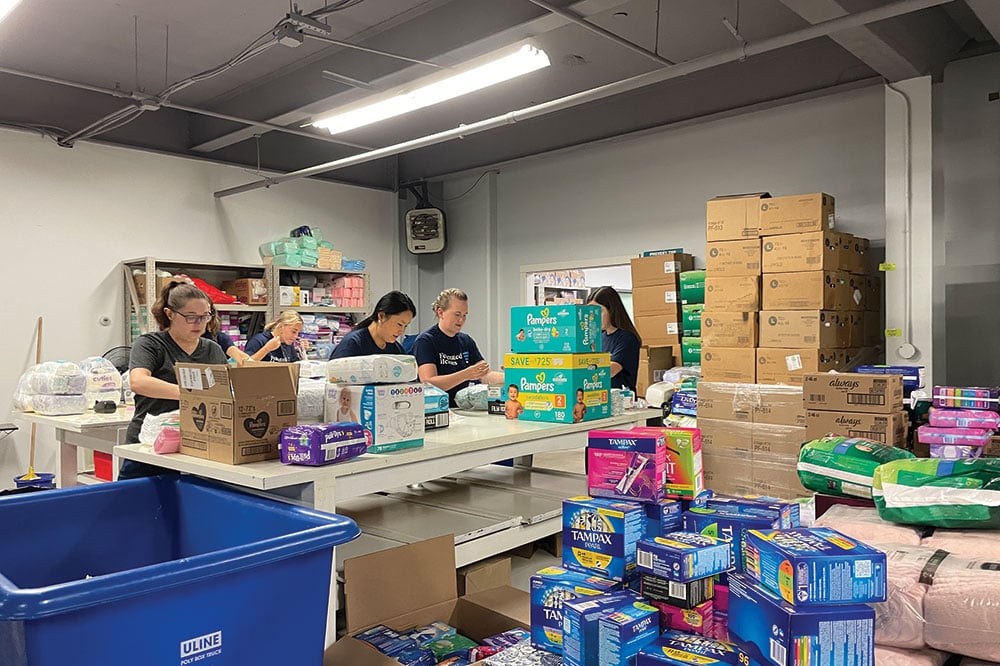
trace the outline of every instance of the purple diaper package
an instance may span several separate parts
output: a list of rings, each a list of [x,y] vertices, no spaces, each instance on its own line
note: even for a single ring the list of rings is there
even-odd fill
[[[951,445],[943,444],[933,444],[929,446],[929,454],[931,458],[949,459],[968,458],[978,458],[982,457],[983,451],[983,447],[975,446]]]
[[[945,428],[929,426],[921,426],[918,430],[918,442],[926,444],[973,446],[982,447],[989,443],[992,431],[978,428]]]
[[[987,429],[994,430],[1000,428],[1000,414],[994,411],[974,409],[953,409],[932,407],[929,411],[929,424],[934,427]]]
[[[339,422],[323,424],[291,426],[282,430],[279,441],[280,461],[285,464],[295,464],[317,466],[324,465],[357,457],[367,451],[369,441],[363,427],[359,423]]]

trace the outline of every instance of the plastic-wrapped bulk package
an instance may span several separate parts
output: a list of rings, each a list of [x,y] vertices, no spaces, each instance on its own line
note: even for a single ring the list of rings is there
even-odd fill
[[[299,368],[299,378],[322,379],[326,377],[327,367],[327,361],[323,360],[304,360],[298,362]]]
[[[913,454],[905,450],[857,438],[830,436],[806,442],[800,450],[797,468],[800,481],[806,489],[833,495],[870,498],[873,474],[878,466],[889,461],[914,458]]]
[[[63,395],[84,395],[87,388],[87,379],[81,368],[75,363],[64,361],[51,361],[40,364],[31,377],[31,388],[34,394]]]
[[[331,382],[361,385],[379,383],[402,383],[415,381],[417,377],[417,366],[415,358],[412,356],[384,354],[333,359],[327,363],[327,376]]]
[[[122,377],[114,365],[107,359],[103,357],[89,357],[81,361],[79,365],[86,377],[86,385],[85,394],[88,407],[92,408],[96,401],[105,401],[109,400],[118,403],[121,399]]]
[[[921,530],[888,522],[879,517],[878,509],[843,505],[833,505],[812,526],[831,528],[869,545],[890,544],[897,544],[909,546],[921,546]]]
[[[33,365],[20,376],[13,398],[13,408],[22,412],[34,412],[33,403],[32,376],[41,365]]]
[[[140,443],[152,446],[156,441],[162,430],[167,427],[180,429],[180,422],[179,409],[157,415],[147,414],[144,419],[140,430],[139,439]]]
[[[875,650],[875,666],[942,666],[948,659],[950,655],[939,651],[931,650],[907,650],[884,647],[876,645]]]
[[[62,416],[84,414],[88,408],[85,395],[35,394],[32,399],[32,404],[34,412],[40,415],[51,416]]]
[[[894,460],[878,467],[873,478],[873,498],[883,519],[898,523],[953,528],[1000,529],[1000,459],[994,458],[977,459],[914,459]]]
[[[472,384],[460,390],[456,394],[455,399],[456,407],[460,409],[479,411],[488,411],[488,385],[482,384]]]
[[[988,560],[1000,558],[1000,530],[956,530],[938,529],[922,540],[922,545],[929,548],[944,550],[963,558]]]
[[[893,546],[883,545],[879,547],[886,553],[887,596],[885,602],[871,605],[875,611],[875,645],[909,649],[920,649],[926,646],[924,631],[924,600],[928,585],[921,578],[929,564],[936,562],[937,551],[916,546]]]
[[[930,581],[924,599],[925,641],[930,647],[988,661],[1000,662],[1000,570],[1000,563],[980,560],[970,560],[947,554],[935,571],[924,571],[922,578]]]
[[[322,379],[313,379],[305,377],[300,377],[298,387],[297,401],[298,407],[297,418],[300,425],[320,423],[324,417],[324,402],[326,381]]]

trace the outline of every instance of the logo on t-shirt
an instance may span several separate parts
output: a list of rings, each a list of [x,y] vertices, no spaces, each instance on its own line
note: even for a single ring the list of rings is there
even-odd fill
[[[441,352],[439,354],[439,365],[459,366],[463,360],[468,365],[469,356],[468,352],[463,352],[459,354],[448,354]]]

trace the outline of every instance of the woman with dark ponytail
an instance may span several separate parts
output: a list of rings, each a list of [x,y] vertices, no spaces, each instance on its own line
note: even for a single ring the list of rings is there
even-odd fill
[[[416,314],[416,309],[411,299],[405,293],[398,291],[391,291],[381,297],[376,304],[372,314],[356,324],[353,330],[346,335],[333,351],[330,359],[380,354],[406,354],[398,339],[403,336],[407,327]]]
[[[587,304],[600,306],[602,313],[602,351],[611,354],[611,388],[628,388],[635,392],[638,369],[641,339],[617,291],[612,286],[602,286],[590,292],[587,299]]]

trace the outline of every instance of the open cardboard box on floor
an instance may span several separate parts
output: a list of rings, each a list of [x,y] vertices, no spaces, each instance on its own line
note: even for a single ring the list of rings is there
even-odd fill
[[[380,653],[367,643],[351,638],[359,631],[376,624],[383,624],[398,631],[421,627],[435,621],[444,622],[456,628],[459,633],[476,641],[517,627],[530,628],[530,601],[526,592],[507,586],[497,587],[459,597],[456,587],[454,535],[443,536],[346,560],[344,565],[347,635],[325,650],[324,666],[398,666],[398,662]]]

